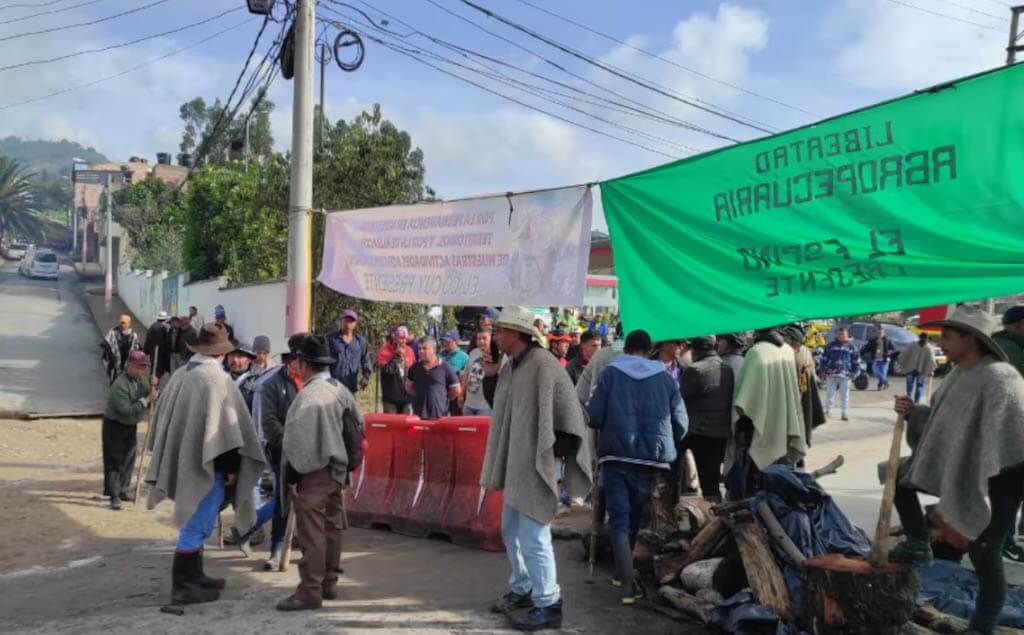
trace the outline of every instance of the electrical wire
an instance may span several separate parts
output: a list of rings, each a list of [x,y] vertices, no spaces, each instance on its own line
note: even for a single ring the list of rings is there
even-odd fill
[[[565,67],[552,59],[545,57],[466,18],[443,7],[438,7],[476,28],[519,49],[570,76],[597,89],[614,95],[633,105],[624,104],[610,100],[614,104],[621,106],[655,119],[728,141],[735,141],[730,137],[692,124],[591,80]],[[492,61],[551,83],[604,100],[608,99],[576,87],[527,70],[521,69],[512,65],[460,46],[418,30],[413,26],[362,0],[358,1],[385,16],[411,29],[416,33],[439,45],[457,52]],[[351,6],[337,0],[327,0],[333,4],[350,7]],[[395,36],[404,37],[400,34],[384,29]],[[363,11],[358,12],[367,17]],[[377,25],[378,30],[384,28]]]
[[[374,41],[397,53],[444,74],[474,86],[482,90],[528,109],[548,116],[563,122],[633,146],[670,159],[676,159],[680,157],[649,147],[626,138],[620,137],[545,110],[541,108],[522,101],[443,68],[396,47],[392,47],[381,39],[368,34],[363,34],[368,40]]]
[[[410,34],[399,34],[376,23],[365,12],[337,0],[328,0],[334,4],[346,6],[356,10],[374,25],[376,29],[403,39],[413,34],[419,35],[444,48],[451,50],[468,59],[469,56],[491,62],[555,85],[605,102],[614,106],[613,110],[627,109],[633,114],[647,119],[706,133],[714,137],[723,138],[719,134],[694,125],[666,112],[659,110],[573,72],[554,61],[536,53],[455,13],[451,14],[464,20],[473,26],[497,38],[507,42],[529,54],[578,80],[617,97],[628,103],[623,103],[529,70],[523,69],[509,63],[461,46],[419,30],[412,25],[382,10],[373,7],[363,0],[357,0],[390,19],[412,30]],[[725,140],[733,141],[733,138],[725,137]]]
[[[195,48],[211,40],[251,22],[250,18],[229,27],[221,30],[191,44],[136,65],[117,73],[99,78],[89,82],[72,86],[44,95],[9,104],[0,105],[0,111],[40,101],[96,85],[128,74]]]
[[[88,0],[88,1],[75,5],[29,15],[21,16],[16,18],[0,21],[0,25],[11,24],[39,17],[58,14],[71,10],[95,4],[105,0]],[[32,5],[13,5],[5,7],[0,7],[0,10],[18,7],[43,7],[53,3],[48,4]]]
[[[707,80],[733,89],[749,95],[801,113],[813,116],[819,116],[814,113],[795,105],[784,102],[780,100],[748,89],[683,65],[671,59],[638,47],[616,37],[538,5],[528,0],[518,0],[522,3],[532,8],[625,47],[678,68]]]
[[[603,70],[608,73],[636,84],[658,94],[724,119],[729,120],[757,131],[771,134],[776,131],[748,121],[671,93],[654,83],[647,81],[613,66],[602,62],[573,48],[569,47],[472,2],[468,0],[461,0],[462,3],[480,12],[489,17],[496,19],[510,27],[544,43],[562,52]],[[426,1],[438,6],[435,0]]]
[[[105,17],[78,23],[65,25],[34,31],[21,33],[0,37],[0,42],[8,41],[25,37],[50,33],[95,25],[129,15],[143,11],[167,2],[169,0],[156,0],[148,4]]]
[[[983,11],[974,8],[951,0],[935,0],[937,1],[963,10],[969,12],[988,17],[1002,21],[1006,19],[1005,16],[999,16]]]
[[[643,137],[649,140],[670,146],[674,149],[700,153],[701,150],[607,119],[588,111],[551,97],[551,93],[570,100],[605,108],[609,107],[601,103],[583,99],[573,95],[547,89],[515,79],[483,65],[486,70],[482,71],[433,52],[400,44],[383,42],[372,39],[393,50],[397,48],[409,54],[425,56],[435,61],[453,66],[505,84],[515,89],[564,108],[584,115],[628,133]],[[623,114],[636,114],[624,109],[610,108]],[[362,23],[350,19],[354,25],[365,27]],[[371,37],[364,31],[363,36]]]
[[[49,0],[48,2],[34,3],[16,3],[4,6],[0,6],[0,11],[17,8],[37,8],[49,6],[60,3],[65,0]]]
[[[171,30],[146,36],[122,43],[94,49],[87,49],[50,58],[28,61],[4,66],[0,66],[0,72],[25,67],[50,63],[85,55],[109,51],[129,46],[161,37],[174,34],[209,23],[230,14],[243,9],[245,7],[237,7],[222,12],[205,19],[182,26]]]
[[[898,5],[916,10],[938,17],[944,18],[953,21],[955,21],[974,26],[981,29],[989,30],[998,32],[1002,32],[1002,30],[990,25],[986,25],[947,14],[918,6],[899,0],[888,0],[891,2]]]

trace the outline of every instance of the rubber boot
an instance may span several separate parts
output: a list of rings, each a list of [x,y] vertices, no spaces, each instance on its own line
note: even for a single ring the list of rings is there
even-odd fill
[[[226,584],[225,579],[221,578],[210,577],[205,574],[203,563],[204,549],[200,549],[198,562],[199,562],[198,568],[199,574],[196,580],[196,583],[203,588],[221,590],[225,588]]]
[[[199,551],[193,552],[181,552],[175,551],[172,569],[172,588],[171,605],[181,605],[211,602],[219,599],[219,590],[201,587],[197,582],[200,572],[200,563],[201,555]]]
[[[632,604],[628,600],[633,597],[634,581],[633,554],[628,534],[612,533],[610,537],[613,551],[616,573],[616,579],[620,582],[623,589],[623,604]]]

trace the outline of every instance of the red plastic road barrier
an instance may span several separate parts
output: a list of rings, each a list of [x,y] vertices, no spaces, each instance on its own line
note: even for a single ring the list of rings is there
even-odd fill
[[[455,451],[455,439],[446,420],[431,422],[430,428],[426,432],[419,429],[423,426],[412,426],[411,433],[420,437],[422,451],[423,479],[418,494],[409,513],[409,521],[412,526],[427,535],[433,534],[448,535],[443,525],[444,517],[450,503],[454,483]]]
[[[393,465],[391,486],[383,505],[383,511],[377,523],[390,527],[393,531],[415,537],[425,538],[431,533],[431,529],[413,518],[412,510],[418,501],[425,482],[425,455],[424,445],[427,438],[436,435],[435,422],[410,419],[405,424],[405,430],[396,429],[393,437]]]
[[[402,414],[387,414],[371,413],[364,417],[367,444],[362,467],[353,473],[351,485],[346,491],[346,509],[349,521],[354,526],[368,528],[383,521],[385,514],[385,503],[393,487],[395,466],[394,455],[396,442],[395,437],[405,436],[410,421],[420,422],[417,418]]]
[[[444,532],[449,535],[455,544],[492,551],[500,551],[504,549],[501,533],[501,514],[503,500],[500,492],[485,490],[479,486],[489,428],[489,417],[453,417],[442,419],[439,423],[447,428],[454,440],[454,481],[451,495],[443,521]]]

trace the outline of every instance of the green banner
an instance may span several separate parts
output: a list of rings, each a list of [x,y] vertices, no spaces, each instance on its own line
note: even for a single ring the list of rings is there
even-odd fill
[[[792,131],[701,155],[602,183],[602,200],[609,226],[623,321],[628,329],[645,328],[656,340],[759,328],[797,320],[906,309],[1024,292],[1024,64],[964,79]]]

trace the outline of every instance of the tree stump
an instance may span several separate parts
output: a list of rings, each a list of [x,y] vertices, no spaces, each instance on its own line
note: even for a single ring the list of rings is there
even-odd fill
[[[920,581],[916,570],[911,567],[893,563],[877,569],[865,561],[846,557],[838,554],[827,554],[808,559],[805,563],[803,575],[803,602],[801,618],[802,627],[814,634],[861,635],[896,635],[904,624],[913,617]]]

